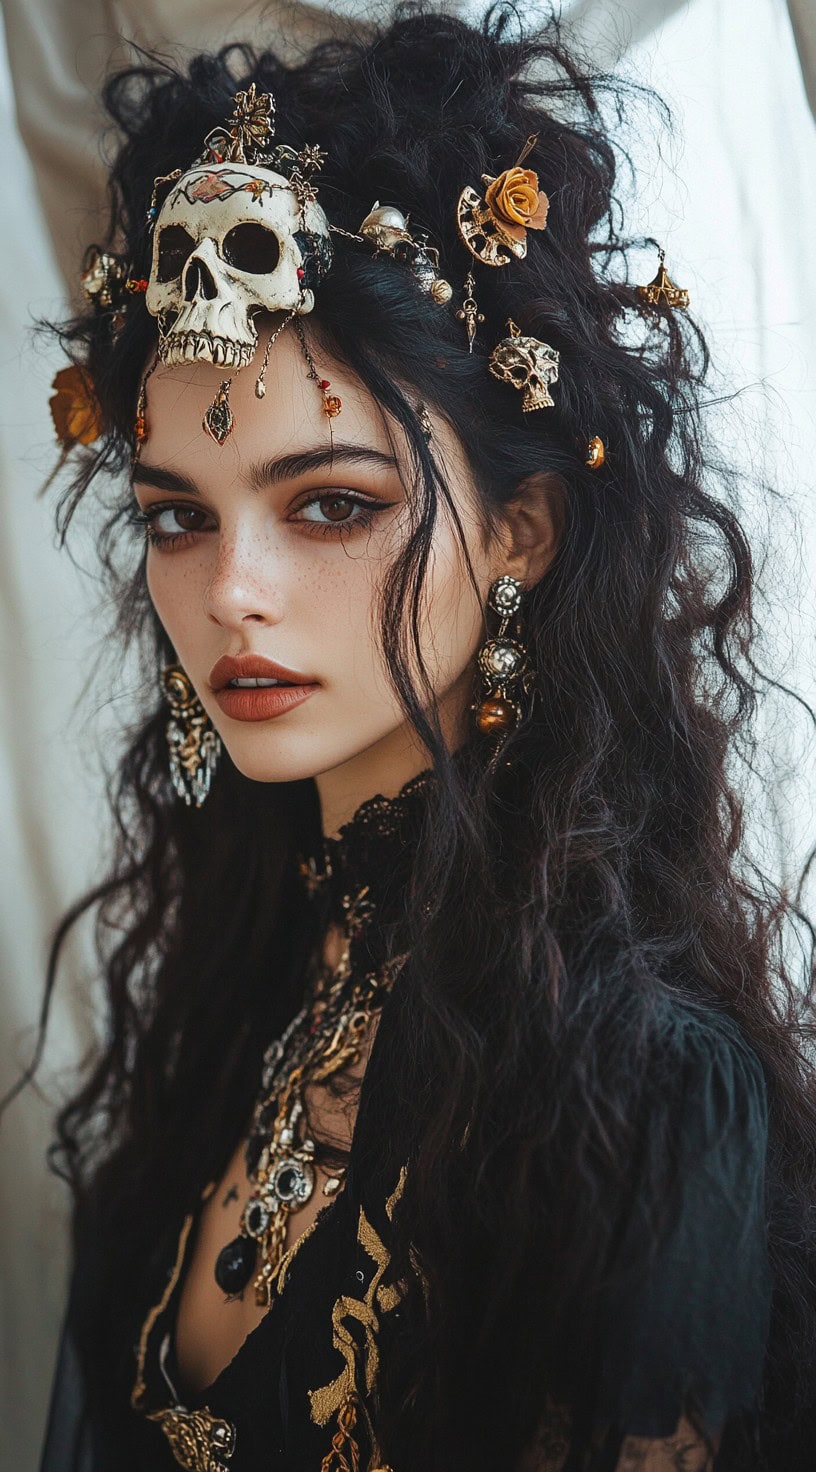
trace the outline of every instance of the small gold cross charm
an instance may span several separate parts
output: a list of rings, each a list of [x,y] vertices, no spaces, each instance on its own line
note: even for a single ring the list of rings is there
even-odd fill
[[[468,350],[471,354],[478,323],[482,323],[485,319],[484,314],[478,310],[474,295],[475,283],[472,271],[468,271],[465,281],[465,295],[462,306],[456,313],[457,318],[465,322],[468,341]]]

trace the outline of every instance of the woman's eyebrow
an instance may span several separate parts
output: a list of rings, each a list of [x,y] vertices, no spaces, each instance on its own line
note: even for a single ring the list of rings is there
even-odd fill
[[[131,485],[142,484],[166,491],[180,491],[195,496],[200,494],[195,483],[179,473],[165,469],[160,466],[137,462],[131,473]]]
[[[324,468],[344,464],[362,465],[385,471],[397,469],[397,462],[394,457],[370,446],[350,443],[333,445],[321,444],[282,456],[256,463],[243,476],[247,484],[257,490]],[[139,461],[134,466],[131,479],[133,484],[143,484],[160,490],[182,492],[195,496],[200,494],[196,484],[181,473]]]
[[[354,463],[384,470],[394,470],[398,464],[394,457],[370,446],[346,443],[332,445],[322,444],[256,464],[246,475],[247,482],[256,489],[300,476],[327,466]]]

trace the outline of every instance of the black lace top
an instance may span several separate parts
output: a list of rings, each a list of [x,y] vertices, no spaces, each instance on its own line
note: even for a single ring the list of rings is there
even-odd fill
[[[389,1448],[386,1463],[369,1420],[383,1367],[405,1352],[399,1289],[392,1272],[388,1233],[406,1180],[406,1163],[391,1159],[388,1054],[402,1035],[411,992],[410,957],[387,994],[363,1080],[345,1184],[295,1243],[282,1262],[271,1307],[215,1380],[199,1395],[182,1397],[174,1349],[175,1317],[202,1199],[175,1226],[176,1248],[167,1258],[165,1283],[144,1307],[141,1327],[131,1346],[133,1401],[107,1410],[104,1426],[95,1421],[71,1326],[76,1282],[62,1337],[41,1472],[240,1472],[424,1472],[410,1445]],[[682,1193],[655,1256],[645,1258],[636,1216],[620,1243],[620,1267],[598,1374],[604,1435],[593,1452],[592,1472],[612,1472],[625,1434],[664,1438],[674,1431],[690,1388],[710,1427],[734,1420],[741,1428],[739,1439],[724,1438],[717,1472],[743,1472],[744,1456],[760,1394],[768,1326],[770,1293],[764,1226],[764,1168],[767,1128],[765,1084],[756,1058],[726,1018],[685,1012],[679,1003],[671,1023],[682,1040],[684,1088],[670,1091],[682,1164]],[[375,969],[400,943],[400,914],[433,777],[426,772],[395,799],[367,802],[322,853],[305,859],[303,872],[326,916],[343,917],[350,894],[365,892],[381,919],[358,936],[354,966]],[[554,1421],[545,1472],[590,1465],[574,1459]],[[484,1409],[491,1436],[503,1417],[501,1404]],[[670,1107],[656,1094],[654,1110]],[[203,1199],[213,1184],[202,1181]]]

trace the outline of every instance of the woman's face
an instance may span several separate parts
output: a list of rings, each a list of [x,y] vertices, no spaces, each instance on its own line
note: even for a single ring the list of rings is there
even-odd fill
[[[311,378],[295,333],[288,325],[271,348],[262,400],[254,392],[260,358],[232,377],[230,400],[236,427],[221,447],[202,430],[202,418],[226,373],[209,363],[157,368],[147,381],[147,438],[134,471],[134,492],[149,521],[147,579],[151,598],[178,658],[237,768],[259,782],[291,780],[372,764],[382,754],[400,761],[419,749],[387,678],[378,635],[377,589],[408,533],[409,507],[397,462],[411,485],[405,442],[397,426],[390,444],[382,412],[359,380],[312,349],[319,370],[342,401],[342,413],[332,421],[334,460],[321,391]],[[441,460],[468,542],[481,596],[472,589],[449,513],[441,506],[427,576],[421,645],[449,741],[458,745],[473,684],[473,658],[483,632],[483,603],[491,580],[509,568],[499,546],[490,549],[478,517],[476,496],[461,447],[448,428],[433,416],[433,453]],[[224,657],[249,655],[275,662],[299,689],[281,693],[225,687]]]

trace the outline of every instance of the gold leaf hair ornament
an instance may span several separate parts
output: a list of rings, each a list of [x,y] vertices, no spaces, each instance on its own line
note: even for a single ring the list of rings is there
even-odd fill
[[[57,371],[52,383],[52,394],[49,404],[57,439],[65,454],[78,444],[89,446],[101,436],[103,427],[101,411],[88,370],[73,364]]]
[[[236,92],[233,101],[233,113],[225,126],[216,128],[207,135],[205,146],[212,162],[252,163],[266,151],[275,131],[275,118],[276,108],[274,98],[270,93],[257,94],[256,82],[252,82],[248,90]]]
[[[512,258],[524,259],[527,251],[526,236],[527,229],[542,230],[546,228],[550,198],[540,189],[537,173],[531,169],[523,169],[522,164],[537,142],[538,133],[528,137],[515,164],[495,177],[488,174],[482,174],[482,182],[487,186],[483,196],[469,184],[461,191],[457,204],[457,227],[461,239],[471,254],[488,266],[498,267],[509,264]]]
[[[651,306],[664,306],[675,309],[687,309],[690,302],[690,296],[687,289],[676,286],[670,278],[665,266],[665,249],[659,246],[659,265],[657,273],[651,282],[637,287],[638,294],[642,301]]]

